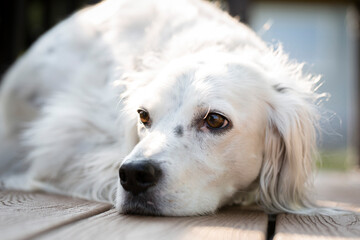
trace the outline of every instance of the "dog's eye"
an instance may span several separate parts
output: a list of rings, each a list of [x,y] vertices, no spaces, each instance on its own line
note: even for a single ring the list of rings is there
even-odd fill
[[[148,112],[142,109],[138,109],[140,110],[137,110],[141,122],[146,125],[147,124],[150,122],[150,116]]]
[[[206,124],[208,128],[215,129],[223,128],[227,126],[229,123],[227,119],[223,116],[219,114],[215,113],[209,113],[205,119]]]

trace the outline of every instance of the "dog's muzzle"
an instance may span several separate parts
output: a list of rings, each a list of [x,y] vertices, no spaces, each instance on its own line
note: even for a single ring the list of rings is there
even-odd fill
[[[147,160],[141,161],[136,161],[123,164],[120,168],[119,173],[120,178],[120,182],[123,188],[134,195],[137,195],[144,192],[151,187],[156,185],[160,178],[162,174],[162,172],[159,166],[151,161]]]

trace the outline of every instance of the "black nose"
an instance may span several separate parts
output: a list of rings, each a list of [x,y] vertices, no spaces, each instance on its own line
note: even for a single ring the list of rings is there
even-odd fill
[[[136,195],[140,193],[145,191],[152,186],[156,185],[161,175],[161,169],[155,164],[150,161],[137,161],[123,164],[120,168],[119,173],[120,178],[120,182],[124,189]]]

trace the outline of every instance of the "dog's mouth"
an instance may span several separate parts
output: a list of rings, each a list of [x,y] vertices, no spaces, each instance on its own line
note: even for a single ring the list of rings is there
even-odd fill
[[[121,208],[122,208],[122,213],[124,214],[141,215],[147,215],[158,216],[162,215],[159,208],[156,203],[156,202],[153,197],[143,193],[142,194],[134,195],[130,193],[125,194],[125,198]]]

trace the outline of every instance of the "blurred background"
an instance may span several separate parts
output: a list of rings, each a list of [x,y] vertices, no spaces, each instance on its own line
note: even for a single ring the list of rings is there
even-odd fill
[[[331,97],[322,107],[325,116],[322,122],[322,136],[319,142],[321,152],[322,164],[318,164],[322,169],[344,171],[359,167],[360,136],[360,80],[359,61],[360,57],[359,42],[360,22],[359,18],[360,6],[360,0],[266,0],[223,0],[214,2],[239,20],[249,25],[264,40],[270,44],[277,46],[281,44],[290,57],[306,64],[304,70],[309,73],[321,74],[324,83],[319,91],[330,93]],[[1,31],[0,46],[0,79],[6,70],[40,35],[73,12],[88,5],[97,4],[100,0],[0,0],[0,27]]]

